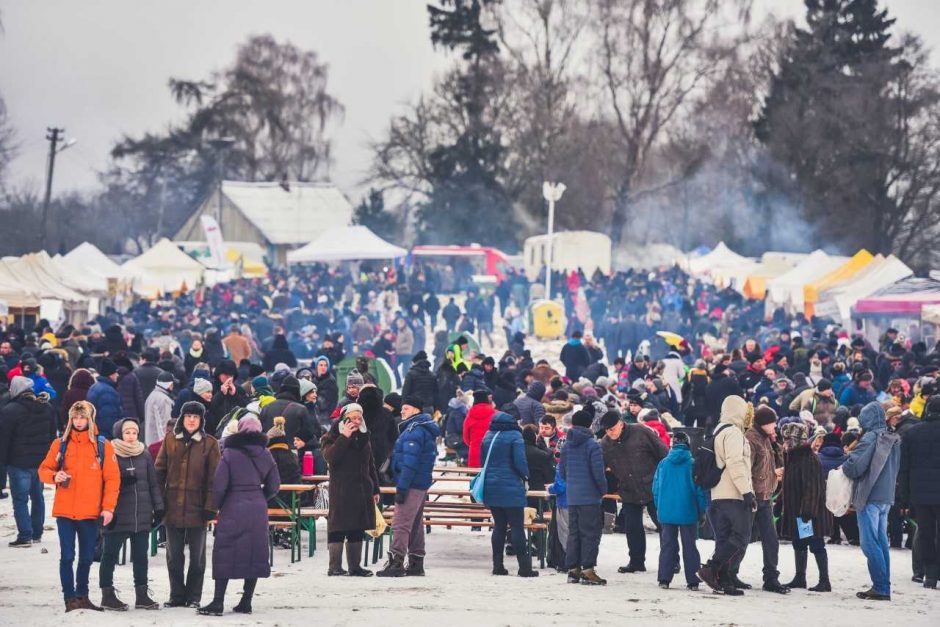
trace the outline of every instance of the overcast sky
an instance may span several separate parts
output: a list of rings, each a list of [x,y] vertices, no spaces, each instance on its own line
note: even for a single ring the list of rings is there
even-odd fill
[[[42,188],[46,156],[45,127],[62,126],[79,142],[57,157],[55,191],[95,187],[97,171],[105,168],[109,149],[122,135],[156,131],[181,118],[181,109],[171,100],[167,88],[168,77],[199,79],[233,62],[236,47],[250,35],[266,33],[317,52],[330,67],[329,88],[347,109],[344,121],[333,129],[335,163],[331,172],[333,180],[356,202],[362,191],[357,187],[370,161],[369,140],[380,137],[391,116],[426,89],[448,61],[443,53],[433,51],[428,40],[425,0],[282,0],[262,3],[255,0],[0,0],[4,32],[0,37],[0,90],[18,135],[20,154],[11,167],[12,182]],[[886,4],[902,29],[917,31],[935,51],[940,45],[940,0],[888,0]],[[800,16],[803,0],[756,0],[759,10],[773,9],[778,15]]]

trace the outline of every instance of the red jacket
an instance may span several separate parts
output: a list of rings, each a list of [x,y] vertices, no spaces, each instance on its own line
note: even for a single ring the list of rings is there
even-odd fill
[[[671,437],[663,423],[657,420],[647,421],[643,422],[644,425],[656,432],[661,440],[667,448],[671,446]]]
[[[492,418],[496,411],[495,407],[487,403],[478,403],[471,407],[464,421],[463,430],[463,440],[469,446],[468,467],[477,468],[482,467],[481,456],[481,446],[485,435],[489,428]]]

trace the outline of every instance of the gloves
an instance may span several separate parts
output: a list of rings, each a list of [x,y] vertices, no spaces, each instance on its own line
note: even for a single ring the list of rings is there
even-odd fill
[[[395,503],[401,505],[399,504],[404,504],[406,499],[406,493],[403,491],[398,491],[395,495]]]
[[[743,501],[745,505],[749,510],[753,512],[757,510],[757,504],[754,493],[749,492],[742,495]]]
[[[162,522],[164,515],[164,510],[156,510],[153,512],[152,523],[151,528],[156,528],[160,526]]]

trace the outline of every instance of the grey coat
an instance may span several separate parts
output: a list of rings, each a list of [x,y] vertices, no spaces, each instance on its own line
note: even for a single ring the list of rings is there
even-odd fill
[[[842,465],[842,470],[847,477],[855,480],[851,505],[857,510],[861,510],[870,503],[893,505],[895,499],[896,481],[900,466],[900,435],[887,431],[885,411],[879,402],[871,402],[862,409],[859,420],[865,432],[857,447]]]
[[[117,502],[113,515],[112,523],[104,529],[104,533],[130,532],[134,533],[151,530],[155,512],[164,510],[163,500],[153,461],[145,448],[142,453],[133,457],[116,457],[121,476],[121,484]]]

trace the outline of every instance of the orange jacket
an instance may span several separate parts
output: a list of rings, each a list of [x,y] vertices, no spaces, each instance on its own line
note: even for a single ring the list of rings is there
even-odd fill
[[[98,446],[95,440],[95,430],[91,429],[82,432],[70,430],[68,434],[69,441],[66,451],[63,470],[72,476],[68,488],[57,485],[52,516],[76,520],[97,519],[103,510],[114,511],[120,488],[120,472],[111,443],[107,440],[104,445],[104,467],[100,469],[98,457]],[[61,444],[61,439],[54,439],[38,471],[41,482],[54,485],[54,477],[59,468],[58,458]]]

